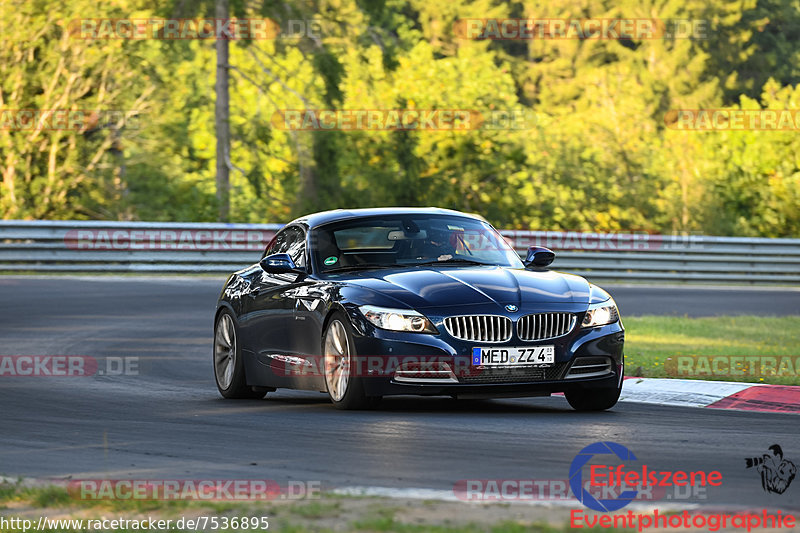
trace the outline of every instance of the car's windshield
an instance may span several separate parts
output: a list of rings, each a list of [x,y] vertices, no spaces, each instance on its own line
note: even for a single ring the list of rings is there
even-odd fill
[[[311,232],[311,245],[313,261],[317,272],[330,272],[392,266],[413,267],[433,264],[445,266],[493,265],[506,267],[521,268],[522,264],[517,254],[489,224],[473,218],[444,215],[397,215],[362,218],[324,225]]]

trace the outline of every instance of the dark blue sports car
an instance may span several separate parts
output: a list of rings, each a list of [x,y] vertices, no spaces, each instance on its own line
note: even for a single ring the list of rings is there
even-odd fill
[[[218,390],[226,398],[259,398],[279,387],[327,392],[336,407],[347,409],[369,408],[386,395],[447,395],[459,398],[540,396],[562,391],[573,409],[602,410],[616,405],[622,385],[624,332],[616,305],[608,293],[578,276],[547,270],[555,255],[546,248],[531,247],[524,262],[492,226],[479,217],[445,209],[385,208],[322,212],[300,218],[283,227],[266,247],[261,261],[231,275],[224,286],[216,309],[213,363]]]

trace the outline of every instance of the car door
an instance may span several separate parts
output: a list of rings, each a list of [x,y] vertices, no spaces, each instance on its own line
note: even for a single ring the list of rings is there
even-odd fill
[[[308,281],[295,289],[292,296],[295,300],[295,308],[292,339],[292,351],[298,354],[309,355],[316,355],[320,353],[322,333],[322,326],[328,301],[328,297],[321,286],[321,282],[310,279]]]
[[[241,327],[246,343],[262,362],[268,362],[262,357],[277,354],[283,355],[291,353],[293,343],[292,334],[295,305],[294,290],[299,284],[297,274],[270,274],[262,270],[254,275],[247,295],[243,297]],[[265,252],[265,256],[277,253],[288,253],[299,267],[305,267],[305,230],[299,226],[290,226],[280,231]]]

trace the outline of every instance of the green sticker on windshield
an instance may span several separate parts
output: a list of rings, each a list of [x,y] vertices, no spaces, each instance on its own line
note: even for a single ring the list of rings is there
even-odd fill
[[[324,264],[327,266],[333,265],[333,264],[337,263],[338,259],[338,258],[334,256],[330,256],[324,260]]]

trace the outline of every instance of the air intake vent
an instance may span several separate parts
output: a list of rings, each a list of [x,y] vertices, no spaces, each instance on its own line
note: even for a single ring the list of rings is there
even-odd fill
[[[477,369],[467,375],[459,377],[459,381],[463,383],[517,383],[543,381],[556,381],[561,380],[568,363],[556,363],[552,366],[548,367],[532,367],[528,366],[512,367],[488,367]]]
[[[578,357],[573,363],[565,379],[596,377],[606,375],[613,372],[611,359],[607,357],[601,357]]]
[[[510,340],[512,333],[512,323],[510,319],[506,317],[493,315],[470,315],[468,316],[458,316],[445,318],[444,323],[445,327],[450,335],[461,340],[480,342],[504,342]]]
[[[562,336],[568,334],[573,328],[577,317],[571,313],[543,313],[539,314],[527,315],[520,318],[517,324],[517,332],[520,339],[524,341],[531,341],[548,339]]]

